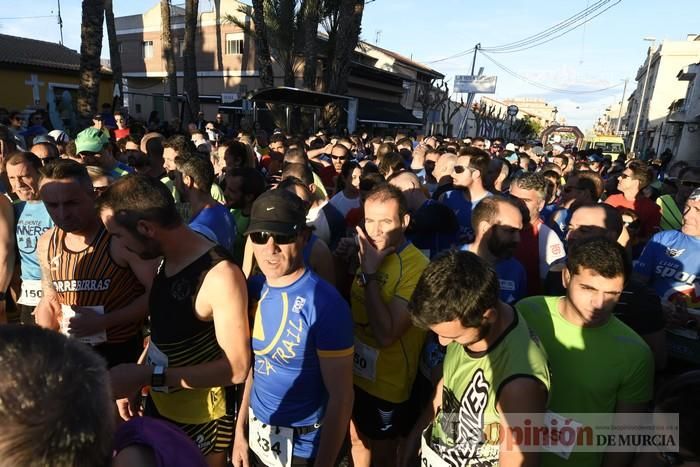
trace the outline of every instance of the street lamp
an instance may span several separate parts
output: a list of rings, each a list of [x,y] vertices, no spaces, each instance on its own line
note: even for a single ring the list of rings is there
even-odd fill
[[[652,44],[648,50],[647,64],[647,68],[641,96],[639,108],[637,113],[634,131],[630,148],[632,152],[635,152],[635,147],[639,125],[644,102],[645,95],[649,77],[650,72],[650,68],[652,57],[652,50],[655,46],[656,38],[652,37],[646,37],[642,40],[652,42]]]

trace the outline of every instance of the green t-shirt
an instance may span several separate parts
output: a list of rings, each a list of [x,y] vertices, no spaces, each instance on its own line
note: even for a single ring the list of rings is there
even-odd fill
[[[527,377],[537,379],[549,390],[550,376],[545,352],[537,337],[533,335],[522,316],[514,312],[514,320],[499,339],[487,351],[476,354],[470,352],[463,346],[454,342],[448,346],[443,368],[443,395],[442,406],[433,424],[430,447],[449,465],[459,466],[474,465],[498,465],[499,447],[497,442],[473,442],[491,438],[486,434],[499,425],[500,415],[497,409],[498,396],[503,386],[514,378]]]
[[[234,241],[233,252],[234,261],[240,266],[243,261],[245,246],[245,234],[250,222],[250,217],[243,214],[241,209],[231,209],[230,211],[236,224],[237,231],[236,236]]]
[[[654,369],[652,353],[646,343],[629,327],[613,316],[602,326],[588,328],[574,325],[561,316],[558,307],[561,297],[550,297],[536,296],[521,300],[516,306],[531,328],[540,338],[548,356],[552,374],[552,387],[550,398],[549,410],[561,415],[577,413],[614,413],[617,402],[642,403],[652,399]],[[568,460],[546,452],[542,457],[542,466],[572,466],[591,467],[601,465],[603,453],[588,453],[576,452],[575,447]]]

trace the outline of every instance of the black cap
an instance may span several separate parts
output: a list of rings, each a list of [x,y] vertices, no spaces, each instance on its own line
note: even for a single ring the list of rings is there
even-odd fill
[[[266,192],[259,196],[253,204],[251,211],[249,226],[245,233],[247,235],[253,232],[268,232],[286,235],[293,235],[302,231],[306,224],[306,209],[302,200],[295,194],[283,189],[275,189]]]

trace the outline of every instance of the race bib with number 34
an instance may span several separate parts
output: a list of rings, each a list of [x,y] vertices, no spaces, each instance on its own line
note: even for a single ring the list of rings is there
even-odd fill
[[[293,444],[293,429],[288,427],[278,427],[267,424],[258,419],[250,409],[249,416],[249,444],[251,449],[267,467],[291,467]]]

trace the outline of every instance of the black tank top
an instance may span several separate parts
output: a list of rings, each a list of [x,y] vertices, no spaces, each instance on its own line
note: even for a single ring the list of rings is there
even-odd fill
[[[149,306],[151,321],[151,339],[168,358],[169,366],[176,367],[197,364],[214,360],[220,357],[222,351],[216,339],[213,321],[202,321],[195,315],[195,301],[205,277],[210,270],[222,261],[233,261],[231,255],[222,247],[217,245],[172,277],[165,277],[164,261],[160,266],[152,286],[149,299]]]

